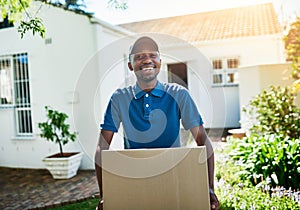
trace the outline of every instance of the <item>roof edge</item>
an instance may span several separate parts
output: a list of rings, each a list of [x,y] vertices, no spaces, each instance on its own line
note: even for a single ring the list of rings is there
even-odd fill
[[[89,20],[90,18],[90,23],[93,24],[98,24],[105,27],[110,29],[116,32],[122,33],[123,34],[127,36],[128,35],[130,36],[135,34],[137,34],[133,32],[129,30],[128,30],[123,27],[116,25],[111,24],[98,18],[94,17],[90,17]]]

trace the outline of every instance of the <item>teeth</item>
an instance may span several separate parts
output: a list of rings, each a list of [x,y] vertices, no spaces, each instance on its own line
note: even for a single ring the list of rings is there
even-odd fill
[[[143,68],[142,70],[153,70],[153,67],[145,67],[147,68]]]

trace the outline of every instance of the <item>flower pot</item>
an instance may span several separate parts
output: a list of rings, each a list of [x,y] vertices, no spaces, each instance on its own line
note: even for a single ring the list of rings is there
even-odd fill
[[[44,164],[45,162],[46,167],[49,171],[54,179],[68,179],[74,177],[77,173],[77,171],[80,165],[83,154],[84,153],[79,152],[77,153],[64,153],[64,156],[61,156],[60,153],[55,154],[47,157],[43,159]]]
[[[238,138],[241,139],[246,136],[246,133],[244,129],[232,129],[228,131],[234,138]]]

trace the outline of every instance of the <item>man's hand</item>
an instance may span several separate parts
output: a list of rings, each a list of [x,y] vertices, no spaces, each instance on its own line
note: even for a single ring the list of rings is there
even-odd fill
[[[211,210],[217,210],[219,208],[220,204],[216,195],[212,189],[210,189],[210,200]]]

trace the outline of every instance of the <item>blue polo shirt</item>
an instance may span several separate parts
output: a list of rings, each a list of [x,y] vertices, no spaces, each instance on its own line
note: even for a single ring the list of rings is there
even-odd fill
[[[122,122],[124,133],[124,144],[125,148],[135,149],[138,148],[155,148],[180,147],[180,119],[185,130],[204,124],[193,100],[190,95],[187,89],[179,85],[171,83],[162,83],[158,82],[155,88],[150,92],[146,92],[140,89],[138,84],[125,88],[116,90],[113,94],[110,100],[104,117],[104,121],[100,127],[104,130],[109,130],[117,133],[121,122]]]

